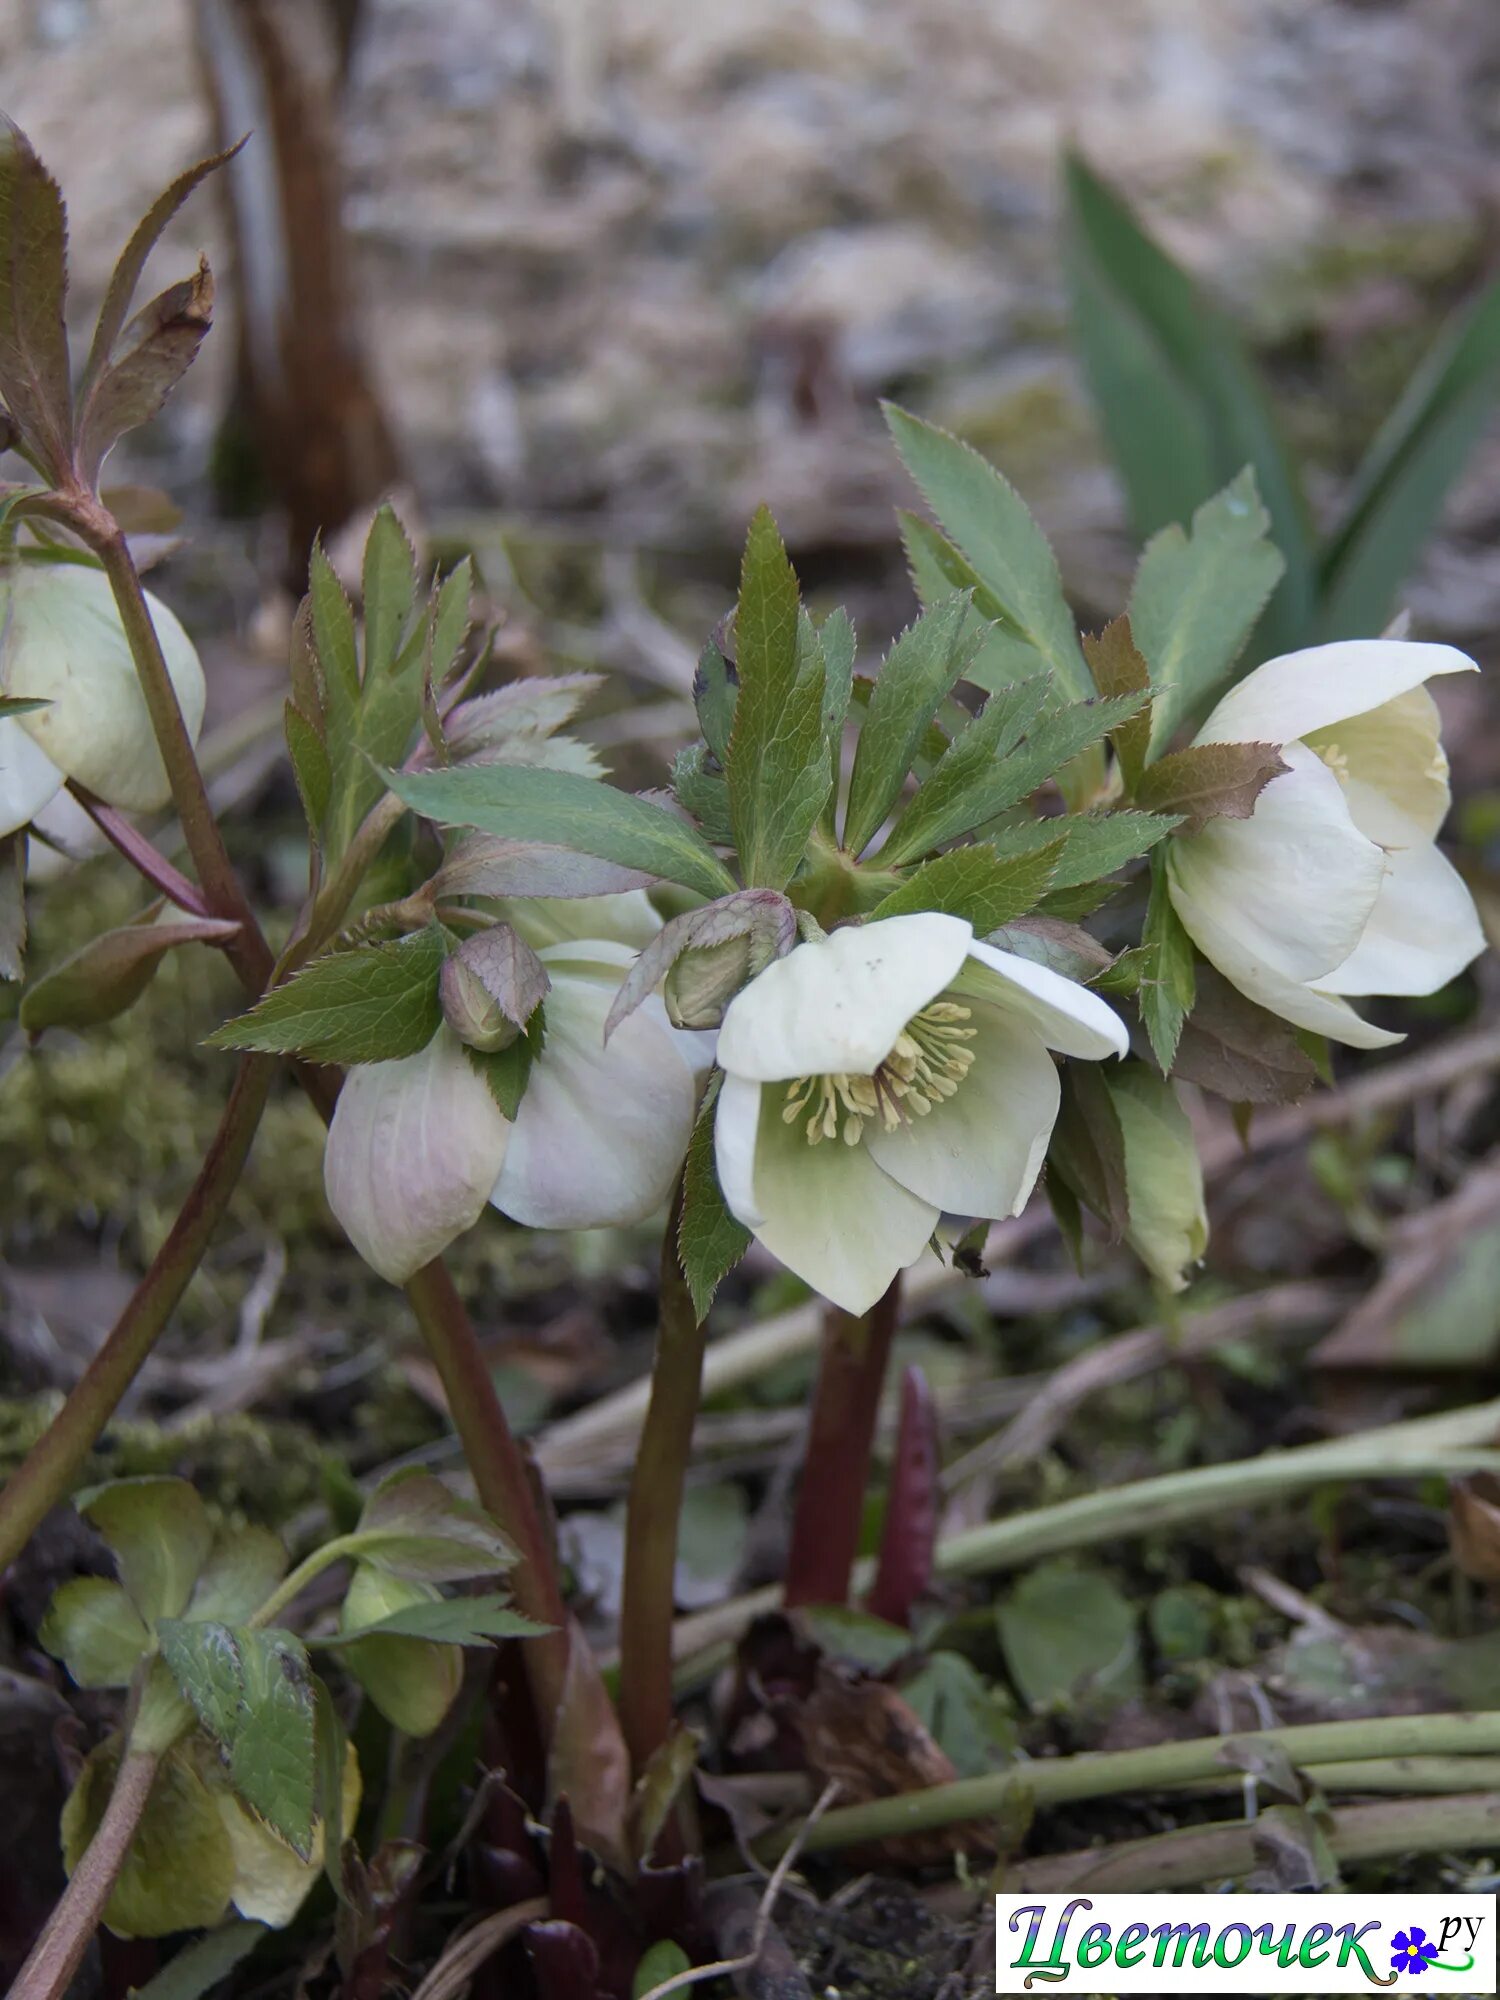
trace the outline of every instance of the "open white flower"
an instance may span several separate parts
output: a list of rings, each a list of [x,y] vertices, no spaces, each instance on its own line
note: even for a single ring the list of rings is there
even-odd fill
[[[402,1283],[478,1219],[487,1203],[530,1226],[561,1229],[630,1224],[647,1218],[664,1204],[684,1157],[696,1111],[693,1038],[672,1031],[659,1002],[647,1003],[604,1042],[604,1024],[616,990],[636,954],[612,940],[553,944],[539,953],[552,983],[543,1005],[545,1036],[514,1123],[504,1117],[471,1057],[445,1025],[416,1056],[351,1068],[339,1097],[325,1152],[325,1187],[334,1212],[366,1262],[393,1282]]]
[[[1198,743],[1266,742],[1278,745],[1289,770],[1270,780],[1248,820],[1214,819],[1194,835],[1173,837],[1167,863],[1171,899],[1186,930],[1209,960],[1247,997],[1295,1024],[1353,1046],[1378,1048],[1401,1038],[1366,1023],[1345,996],[1428,994],[1449,982],[1484,948],[1470,892],[1434,842],[1451,800],[1437,708],[1423,683],[1441,674],[1476,670],[1474,661],[1449,646],[1390,640],[1336,642],[1274,659],[1256,669],[1218,703],[1196,739]]]
[[[0,695],[45,701],[48,706],[0,721],[0,835],[27,824],[73,778],[111,805],[126,810],[153,810],[168,803],[170,786],[109,584],[102,572],[77,564],[14,562],[0,581]],[[201,663],[186,631],[167,607],[149,594],[147,600],[188,731],[195,741],[203,719],[206,691]]]
[[[967,921],[926,912],[841,929],[772,963],[730,1003],[719,1031],[718,1060],[724,1073],[715,1119],[716,1168],[728,1207],[784,1264],[834,1303],[855,1314],[869,1310],[897,1273],[920,1257],[942,1212],[995,1219],[1020,1211],[1037,1180],[1058,1109],[1059,1081],[1049,1049],[1088,1059],[1127,1052],[1125,1024],[1098,996],[1049,969],[976,940]]]

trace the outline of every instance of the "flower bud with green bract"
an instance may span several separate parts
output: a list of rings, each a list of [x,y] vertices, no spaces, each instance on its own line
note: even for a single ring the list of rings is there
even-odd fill
[[[1197,743],[1265,743],[1277,746],[1288,769],[1268,782],[1247,819],[1216,818],[1197,832],[1172,836],[1167,877],[1178,917],[1198,948],[1246,997],[1297,1026],[1352,1046],[1374,1048],[1402,1039],[1363,1020],[1349,998],[1430,994],[1448,983],[1482,951],[1483,939],[1470,891],[1434,843],[1451,801],[1437,708],[1424,683],[1439,675],[1476,670],[1474,662],[1450,646],[1393,640],[1358,640],[1328,644],[1266,661],[1221,699],[1198,734]]]
[[[428,1736],[439,1726],[460,1689],[463,1667],[461,1647],[392,1632],[355,1639],[342,1649],[343,1659],[387,1720],[407,1735]],[[441,1594],[433,1585],[415,1579],[393,1576],[363,1563],[356,1564],[340,1614],[340,1632],[356,1632],[410,1606],[437,1601]]]
[[[1101,998],[1052,970],[976,940],[968,921],[929,911],[877,920],[800,945],[765,969],[729,1006],[719,1033],[717,1058],[725,1076],[715,1112],[715,1157],[727,1206],[784,1264],[851,1314],[867,1312],[900,1270],[921,1257],[943,1212],[990,1219],[1017,1213],[1032,1192],[1057,1115],[1060,1083],[1050,1050],[1088,1060],[1128,1052],[1125,1024]]]
[[[79,564],[17,560],[0,579],[0,695],[47,705],[0,719],[0,835],[30,822],[71,778],[109,804],[126,811],[152,811],[169,803],[170,786],[108,581],[99,570]],[[201,664],[188,634],[166,605],[148,595],[147,602],[189,736],[196,741],[203,719],[206,691]]]
[[[460,952],[446,960],[440,973],[440,995],[444,1018],[456,1037],[467,1046],[483,1052],[496,1052],[509,1047],[519,1036],[522,1028],[506,1015],[479,975],[464,960]]]
[[[676,1029],[707,1030],[720,1026],[726,1008],[765,955],[756,949],[756,940],[749,934],[685,952],[668,970],[661,990],[668,1017]]]
[[[1120,1126],[1123,1141],[1128,1208],[1126,1239],[1153,1277],[1171,1293],[1185,1289],[1188,1269],[1203,1257],[1209,1234],[1202,1167],[1193,1130],[1173,1085],[1154,1075],[1143,1063],[1132,1062],[1105,1074],[1105,1080]]]

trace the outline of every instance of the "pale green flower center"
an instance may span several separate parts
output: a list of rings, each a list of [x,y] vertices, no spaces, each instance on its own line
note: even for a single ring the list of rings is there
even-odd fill
[[[886,1132],[893,1132],[916,1116],[925,1116],[937,1102],[953,1097],[972,1066],[976,1055],[967,1045],[978,1032],[967,1025],[971,1010],[955,1001],[939,1000],[920,1010],[905,1026],[888,1055],[871,1075],[842,1072],[799,1077],[788,1084],[782,1118],[789,1125],[803,1120],[809,1145],[840,1136],[848,1146],[858,1144],[868,1123],[879,1120]]]

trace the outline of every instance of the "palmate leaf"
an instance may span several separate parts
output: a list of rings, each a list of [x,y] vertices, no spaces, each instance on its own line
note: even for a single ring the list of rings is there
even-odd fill
[[[409,807],[442,826],[470,828],[502,838],[553,846],[618,864],[717,898],[739,885],[700,834],[669,810],[593,779],[538,767],[487,765],[418,773],[386,773],[386,783]]]
[[[824,716],[825,676],[822,653],[810,624],[802,632],[797,582],[770,511],[762,507],[753,519],[747,539],[735,626],[736,662],[739,682],[732,731],[725,758],[730,823],[746,887],[784,888],[801,862],[809,838],[823,810],[833,782]]]
[[[1450,319],[1419,366],[1367,452],[1353,483],[1341,522],[1322,553],[1319,566],[1320,594],[1317,637],[1334,639],[1375,635],[1384,628],[1400,587],[1439,514],[1442,503],[1482,435],[1500,383],[1500,284],[1494,284]]]
[[[441,1019],[438,980],[445,952],[441,931],[431,926],[401,940],[366,945],[318,959],[243,1015],[225,1024],[206,1038],[210,1046],[267,1053],[297,1054],[317,1062],[368,1063],[399,1059],[426,1048]]]
[[[1053,675],[1059,692],[1079,699],[1092,687],[1051,547],[1015,489],[978,452],[944,431],[888,403],[884,412],[899,454],[943,530],[971,566],[1010,629],[1040,655]]]
[[[1307,641],[1314,612],[1314,560],[1305,502],[1266,394],[1232,324],[1143,229],[1125,202],[1073,153],[1065,173],[1065,260],[1072,294],[1074,334],[1114,457],[1125,481],[1134,525],[1142,538],[1188,516],[1217,489],[1251,465],[1273,524],[1273,539],[1285,559],[1285,573],[1262,634],[1265,652],[1277,652]]]
[[[880,852],[883,864],[895,865],[934,850],[996,815],[987,803],[997,787],[1003,788],[1000,772],[1038,716],[1047,697],[1047,680],[1040,676],[993,692],[984,708],[949,744],[901,812]]]
[[[959,594],[927,611],[898,638],[876,679],[858,734],[845,817],[844,845],[852,855],[862,853],[896,801],[936,711],[965,671],[974,645],[962,639],[969,608],[967,598]]]

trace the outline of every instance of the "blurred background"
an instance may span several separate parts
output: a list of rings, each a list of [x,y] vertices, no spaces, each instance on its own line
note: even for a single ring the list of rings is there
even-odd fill
[[[970,437],[1014,479],[1054,539],[1082,618],[1117,610],[1135,557],[1125,503],[1075,362],[1062,255],[1059,156],[1074,144],[1221,305],[1264,365],[1315,516],[1329,519],[1363,451],[1452,308],[1477,290],[1493,258],[1500,210],[1500,12],[1483,0],[795,0],[12,0],[0,14],[0,97],[62,180],[71,207],[78,320],[92,312],[119,244],[159,187],[222,134],[255,133],[231,175],[190,202],[146,276],[166,283],[205,249],[221,282],[220,326],[164,417],[116,469],[189,501],[196,549],[211,550],[228,625],[246,629],[284,550],[271,502],[292,510],[294,542],[395,485],[438,543],[489,544],[491,586],[506,563],[544,610],[596,628],[586,653],[675,679],[657,611],[694,646],[729,594],[747,514],[768,500],[813,591],[846,598],[867,628],[898,625],[910,610],[891,504],[904,497],[875,403],[893,395]],[[1500,434],[1491,426],[1452,492],[1407,593],[1421,634],[1483,643],[1500,607]]]

